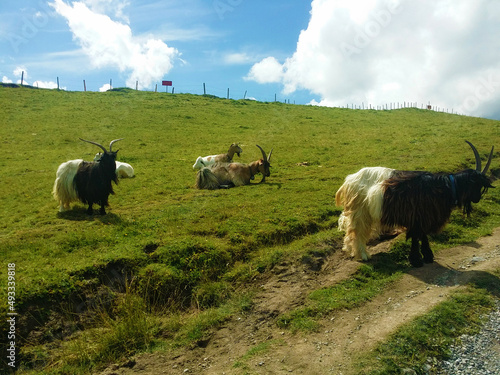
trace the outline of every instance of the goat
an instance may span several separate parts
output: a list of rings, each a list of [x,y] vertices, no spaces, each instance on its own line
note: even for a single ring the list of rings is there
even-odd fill
[[[92,215],[93,211],[92,206],[95,203],[100,205],[100,214],[105,215],[106,213],[105,208],[108,204],[108,196],[114,193],[111,182],[118,183],[115,160],[118,151],[112,151],[112,145],[122,139],[116,139],[110,142],[109,152],[100,144],[79,138],[81,140],[93,144],[101,148],[104,152],[98,161],[88,162],[81,159],[71,160],[60,165],[56,173],[56,178],[53,188],[53,196],[60,204],[59,212],[69,209],[69,204],[73,201],[79,200],[88,205],[87,214]]]
[[[256,174],[261,173],[263,177],[260,183],[265,182],[265,178],[270,176],[270,162],[272,150],[267,157],[263,149],[259,145],[255,145],[261,150],[262,155],[262,159],[247,164],[237,163],[217,163],[209,167],[204,167],[197,172],[195,187],[199,189],[207,189],[211,190],[216,189],[247,185],[253,180]]]
[[[231,163],[233,159],[235,152],[240,158],[240,155],[243,151],[237,143],[234,143],[230,145],[227,153],[223,154],[206,156],[204,157],[199,156],[193,166],[193,169],[198,170],[204,167],[208,167],[216,163]]]
[[[134,171],[133,167],[129,164],[124,162],[116,161],[115,160],[116,166],[116,173],[117,177],[122,178],[131,178],[135,177]],[[99,161],[102,155],[102,153],[97,153],[94,158],[94,161]]]
[[[421,171],[402,171],[382,167],[364,168],[354,174],[347,176],[343,184],[335,194],[336,206],[344,205],[344,209],[339,218],[339,230],[345,230],[343,249],[357,259],[368,260],[369,256],[366,251],[366,243],[374,234],[396,228],[406,228],[406,240],[411,239],[411,248],[409,256],[410,264],[414,267],[421,267],[424,263],[433,263],[434,257],[427,236],[439,232],[448,222],[452,209],[456,207],[463,208],[463,213],[469,216],[472,210],[472,203],[478,203],[488,188],[493,188],[490,179],[485,175],[491,163],[494,147],[492,147],[486,166],[481,172],[481,159],[475,147],[470,142],[466,141],[473,150],[476,163],[475,170],[469,169],[453,174],[439,173],[435,174]]]

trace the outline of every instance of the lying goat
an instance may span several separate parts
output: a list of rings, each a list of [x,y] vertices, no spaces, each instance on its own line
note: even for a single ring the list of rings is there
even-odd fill
[[[59,212],[69,209],[69,204],[73,201],[79,200],[88,205],[87,213],[90,215],[94,213],[92,207],[94,203],[101,205],[99,214],[106,215],[105,208],[108,204],[108,195],[113,194],[112,181],[118,183],[115,160],[118,151],[112,151],[112,145],[121,139],[111,141],[108,152],[101,144],[79,138],[81,140],[93,144],[101,148],[104,152],[99,161],[87,162],[81,159],[73,160],[63,163],[59,167],[56,174],[56,179],[53,188],[53,196],[60,204]]]
[[[268,158],[262,148],[258,144],[257,146],[261,151],[263,158],[248,164],[234,163],[219,163],[215,164],[210,167],[204,167],[197,173],[195,186],[199,189],[216,189],[247,185],[253,180],[255,175],[259,173],[263,175],[261,182],[264,182],[266,177],[270,177],[270,162],[272,151],[270,152]]]
[[[240,155],[243,151],[237,143],[233,143],[229,148],[227,153],[223,154],[206,156],[204,157],[198,157],[194,165],[193,164],[193,169],[197,170],[203,167],[208,167],[216,163],[230,163],[233,161],[233,157],[235,153],[240,157]]]
[[[491,162],[493,152],[492,148],[485,168],[481,172],[481,160],[476,149],[470,142],[466,141],[474,152],[476,163],[476,170],[469,169],[453,174],[435,174],[419,171],[401,171],[382,167],[364,168],[354,174],[347,176],[344,183],[336,193],[336,204],[345,208],[339,219],[339,230],[346,231],[343,249],[351,253],[355,258],[367,260],[366,245],[371,236],[380,232],[396,228],[406,228],[406,237],[412,240],[409,260],[412,266],[421,267],[424,263],[432,263],[434,258],[426,235],[439,232],[446,224],[454,207],[463,208],[464,214],[470,215],[473,203],[478,203],[488,188],[493,188],[490,181],[485,175]]]
[[[116,173],[117,177],[122,178],[132,178],[135,176],[133,167],[130,164],[118,161],[115,161],[116,165]],[[94,161],[99,161],[102,156],[102,153],[97,153],[94,158]]]

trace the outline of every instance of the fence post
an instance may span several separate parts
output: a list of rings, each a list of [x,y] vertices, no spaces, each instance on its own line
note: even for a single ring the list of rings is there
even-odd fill
[[[21,83],[21,87],[23,85],[24,73],[24,71],[22,71]]]
[[[205,83],[203,83],[203,87],[204,95],[206,95],[206,87]]]
[[[86,91],[86,84],[85,80],[83,80],[84,90],[85,93]]]
[[[229,87],[227,90],[227,99],[229,99]]]
[[[57,77],[57,88],[59,91],[59,77]]]

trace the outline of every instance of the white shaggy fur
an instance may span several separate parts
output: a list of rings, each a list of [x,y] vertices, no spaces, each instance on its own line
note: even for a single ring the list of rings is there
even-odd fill
[[[193,166],[193,169],[198,170],[204,167],[208,167],[212,166],[215,162],[215,157],[218,155],[209,155],[211,156],[207,156],[203,157],[199,156]]]
[[[383,193],[383,189],[382,182],[391,176],[394,170],[389,168],[379,167],[368,167],[346,177],[344,183],[335,194],[336,206],[343,206],[344,210],[339,218],[339,230],[345,231],[343,250],[349,252],[356,260],[368,260],[369,256],[366,251],[366,244],[371,237],[381,232],[380,221],[382,213]]]
[[[116,173],[119,178],[131,178],[135,176],[133,167],[130,164],[122,162],[116,161]]]
[[[79,200],[73,182],[79,166],[83,161],[83,159],[77,159],[75,160],[70,160],[61,164],[56,173],[56,180],[55,180],[52,193],[55,199],[60,204],[59,213],[69,209],[70,202]]]

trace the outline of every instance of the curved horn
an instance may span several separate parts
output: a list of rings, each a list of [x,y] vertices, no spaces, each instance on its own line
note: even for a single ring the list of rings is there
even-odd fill
[[[109,149],[109,152],[112,152],[112,146],[115,142],[125,139],[123,138],[119,138],[121,139],[116,139],[111,141],[109,147],[110,151]]]
[[[101,148],[104,152],[105,153],[107,153],[107,150],[101,145],[95,142],[87,140],[80,138],[78,138],[82,141],[93,144]]]
[[[494,149],[494,146],[492,146],[491,152],[490,152],[488,160],[482,172],[481,172],[483,175],[487,173],[489,167],[492,160],[493,153]]]
[[[261,151],[263,156],[263,160],[265,161],[268,161],[267,157],[264,150],[258,145],[256,145]]]
[[[466,143],[468,143],[472,149],[474,153],[476,165],[476,171],[481,172],[481,160],[479,154],[477,150],[473,145],[473,144],[466,140]]]
[[[273,150],[273,148],[272,148],[267,158],[267,160],[270,164],[271,157]]]

